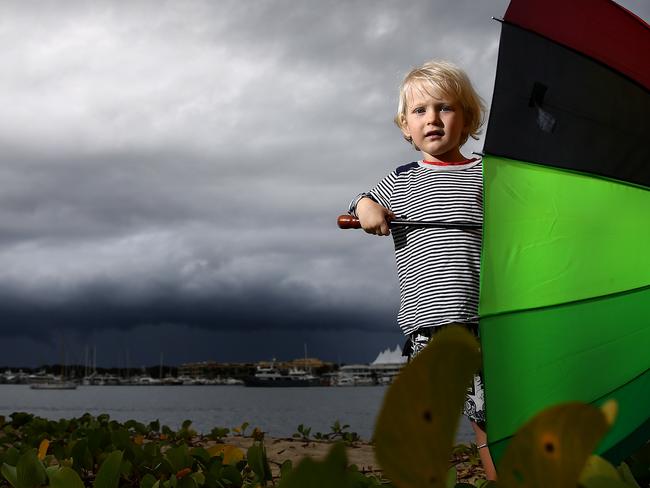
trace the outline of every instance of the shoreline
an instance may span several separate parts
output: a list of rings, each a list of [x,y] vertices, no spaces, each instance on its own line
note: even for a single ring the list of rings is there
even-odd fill
[[[263,440],[273,477],[278,479],[280,472],[280,467],[283,462],[290,460],[295,468],[304,457],[309,457],[317,461],[323,461],[330,449],[337,441],[264,436]],[[361,473],[381,478],[383,471],[375,458],[373,443],[366,441],[357,441],[346,445],[346,452],[348,459],[348,464],[357,466]],[[480,465],[473,463],[471,454],[472,446],[465,444],[457,444],[454,449],[450,461],[450,467],[455,466],[457,470],[457,482],[462,482],[475,484],[476,480],[485,479],[484,471]],[[223,438],[218,442],[201,437],[197,444],[208,447],[218,444],[224,444],[240,448],[245,452],[253,443],[255,439],[251,436],[228,436]]]

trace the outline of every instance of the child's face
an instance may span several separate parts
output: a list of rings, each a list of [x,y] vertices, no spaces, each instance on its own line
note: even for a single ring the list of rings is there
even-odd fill
[[[425,160],[433,161],[456,162],[464,159],[459,148],[466,128],[462,108],[458,101],[433,86],[419,84],[421,85],[411,85],[406,91],[406,117],[403,124],[402,131],[406,137],[410,137],[415,145],[420,149]]]

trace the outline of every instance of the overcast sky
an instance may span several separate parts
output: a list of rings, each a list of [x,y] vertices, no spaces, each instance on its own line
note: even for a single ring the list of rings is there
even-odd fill
[[[156,365],[162,352],[167,364],[198,360],[240,361],[301,358],[306,343],[309,355],[341,362],[372,361],[380,350],[403,342],[395,320],[399,296],[391,240],[336,229],[335,220],[354,195],[369,188],[394,167],[419,158],[392,123],[398,85],[407,70],[432,58],[446,58],[464,67],[483,98],[490,103],[501,26],[490,17],[503,17],[508,0],[347,1],[295,0],[156,2],[1,2],[0,7],[0,43],[3,47],[0,83],[0,337],[3,346],[0,365],[29,366],[60,361],[63,343],[69,361],[83,362],[85,346],[96,346],[99,365]],[[620,1],[647,21],[650,17],[648,1]],[[480,141],[466,145],[466,155],[483,148]]]

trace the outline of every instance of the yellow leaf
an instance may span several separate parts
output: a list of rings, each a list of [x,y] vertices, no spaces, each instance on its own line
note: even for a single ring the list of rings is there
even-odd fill
[[[591,455],[588,459],[580,475],[580,484],[586,487],[588,478],[590,478],[598,476],[616,481],[622,481],[621,477],[615,467],[601,457],[596,455]]]
[[[222,451],[224,444],[216,444],[214,445],[206,448],[206,450],[210,455],[212,457],[219,455]]]
[[[610,427],[606,416],[598,407],[582,403],[574,402],[555,406],[542,411],[520,429],[509,444],[499,467],[499,488],[508,488],[551,487],[558,488],[575,488],[587,460],[594,450],[598,442]]]
[[[47,439],[43,439],[40,444],[39,446],[38,453],[38,459],[42,461],[45,457],[47,453],[47,451],[49,447],[50,441]]]
[[[223,459],[223,464],[236,464],[244,458],[244,451],[236,446],[224,444],[216,444],[206,449],[212,458],[213,457],[223,454],[224,458]]]
[[[144,436],[142,435],[137,435],[133,438],[133,442],[137,445],[142,445],[144,442]]]
[[[405,367],[387,391],[376,425],[374,434],[376,456],[386,475],[398,488],[444,487],[452,448],[467,390],[474,372],[478,370],[481,362],[479,345],[475,337],[463,328],[454,326],[446,328],[435,334],[430,344]]]
[[[618,403],[615,399],[611,399],[606,402],[600,407],[608,422],[610,426],[614,424],[618,411]]]

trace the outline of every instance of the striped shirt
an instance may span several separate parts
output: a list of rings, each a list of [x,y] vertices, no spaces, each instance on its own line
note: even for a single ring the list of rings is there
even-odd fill
[[[442,229],[398,227],[392,229],[400,290],[400,307],[397,319],[399,326],[406,335],[425,327],[435,327],[455,322],[478,323],[479,274],[482,237],[481,230]],[[356,216],[356,203],[365,196],[393,211],[398,218],[421,221],[462,222],[482,223],[483,213],[482,180],[482,162],[478,158],[461,165],[447,165],[441,166],[419,161],[399,167],[383,179],[369,192],[358,195],[350,204],[350,213]]]

